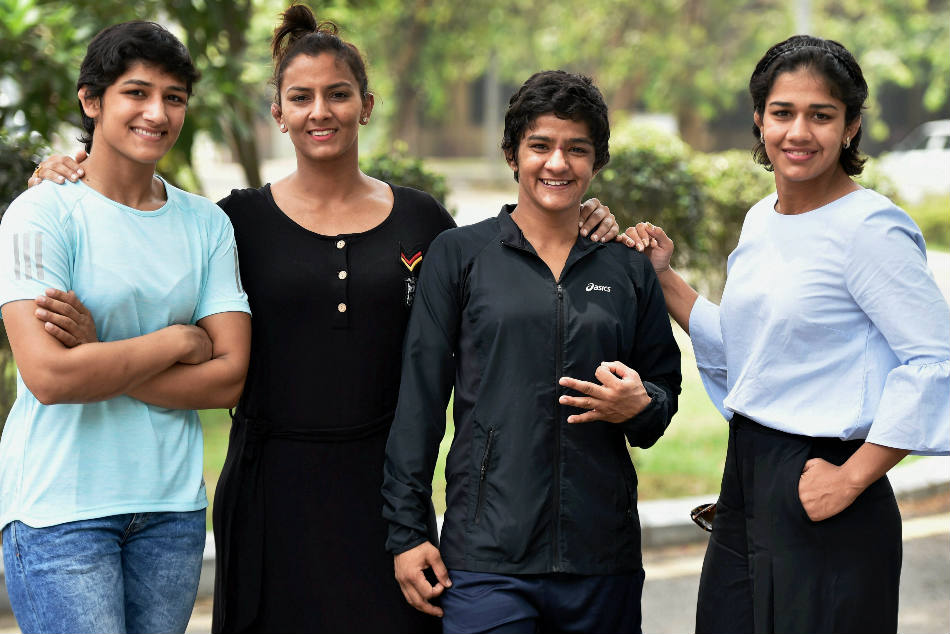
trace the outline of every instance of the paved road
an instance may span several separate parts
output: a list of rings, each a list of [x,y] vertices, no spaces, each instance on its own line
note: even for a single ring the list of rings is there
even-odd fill
[[[950,514],[946,512],[905,520],[903,568],[900,595],[899,632],[903,634],[931,634],[950,631],[950,549],[947,544],[950,533]],[[695,608],[704,544],[696,544],[662,551],[645,553],[646,580],[643,597],[643,633],[648,634],[681,634],[694,631]],[[199,602],[187,631],[192,634],[210,633],[211,615],[210,599]],[[0,634],[18,631],[0,629]]]
[[[950,533],[950,513],[942,513],[904,521],[904,547],[898,631],[902,634],[933,634],[939,632],[950,632],[950,549],[947,544]],[[672,550],[645,553],[646,581],[643,598],[643,631],[648,634],[680,634],[694,631],[695,606],[704,545],[695,545]]]
[[[903,634],[931,634],[950,631],[950,549],[947,542],[950,537],[950,513],[943,512],[905,520],[903,568],[900,596],[899,631]],[[694,631],[695,605],[704,544],[696,544],[672,549],[645,553],[646,581],[643,598],[643,630],[645,634],[681,634]],[[205,598],[197,604],[187,631],[192,634],[210,633],[211,617],[211,600]],[[0,634],[11,634],[19,632],[11,616],[0,618]]]

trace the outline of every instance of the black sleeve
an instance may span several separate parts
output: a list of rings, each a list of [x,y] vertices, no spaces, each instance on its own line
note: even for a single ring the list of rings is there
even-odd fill
[[[404,342],[401,380],[397,408],[387,444],[384,465],[383,500],[383,515],[389,524],[386,549],[395,555],[430,539],[427,522],[431,500],[433,474],[440,444],[445,432],[446,410],[455,375],[455,357],[460,319],[458,251],[449,244],[446,234],[442,234],[430,246],[419,281]]]
[[[680,351],[675,341],[661,288],[652,266],[640,253],[634,268],[634,282],[637,292],[637,322],[635,340],[627,365],[638,372],[645,388],[652,400],[644,410],[629,420],[622,423],[625,434],[630,445],[645,448],[652,446],[662,436],[676,411],[681,388]]]

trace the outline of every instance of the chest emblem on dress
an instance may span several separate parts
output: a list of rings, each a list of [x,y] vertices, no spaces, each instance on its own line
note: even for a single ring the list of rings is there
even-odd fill
[[[409,256],[405,253],[401,252],[400,255],[401,260],[404,266],[411,272],[420,264],[423,258],[422,250],[418,250],[413,255]]]
[[[423,259],[423,250],[417,244],[412,248],[405,248],[401,242],[399,248],[401,262],[408,272],[407,276],[404,280],[404,302],[407,309],[411,308],[416,290],[416,279],[418,275],[418,268]]]

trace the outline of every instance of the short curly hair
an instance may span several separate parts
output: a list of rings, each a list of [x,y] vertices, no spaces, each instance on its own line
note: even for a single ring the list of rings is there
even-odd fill
[[[81,65],[77,85],[77,91],[85,87],[87,97],[102,97],[107,89],[137,61],[160,68],[183,82],[190,97],[193,84],[199,80],[200,76],[185,46],[166,29],[157,23],[137,20],[112,25],[99,32],[88,45],[86,54]],[[91,150],[95,125],[95,120],[87,116],[80,101],[81,122],[83,133],[79,139],[84,145],[87,152]]]
[[[560,70],[537,72],[529,78],[510,99],[506,113],[503,140],[501,146],[508,161],[517,164],[517,150],[522,139],[541,115],[552,113],[560,118],[586,122],[588,126],[594,147],[594,171],[599,170],[609,162],[609,140],[610,132],[607,106],[601,93],[589,77]],[[518,170],[514,171],[514,179],[518,182]]]
[[[752,97],[754,110],[760,117],[764,114],[766,101],[776,79],[781,73],[808,70],[819,74],[826,82],[831,95],[845,104],[845,121],[848,126],[860,116],[868,96],[868,87],[860,67],[850,52],[838,42],[805,35],[796,35],[771,47],[757,64],[750,80],[749,89]],[[867,159],[859,154],[859,144],[863,133],[860,126],[847,148],[842,148],[838,162],[849,176],[860,174]],[[770,171],[774,169],[762,143],[758,126],[753,125],[753,132],[756,138],[753,154],[755,161]]]

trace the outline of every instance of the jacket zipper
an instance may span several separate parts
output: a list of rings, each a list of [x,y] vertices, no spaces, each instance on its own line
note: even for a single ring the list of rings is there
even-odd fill
[[[554,460],[554,482],[552,534],[553,547],[552,556],[552,572],[561,572],[559,539],[560,535],[559,513],[560,499],[560,467],[561,445],[560,407],[558,389],[556,389],[554,404],[555,437]],[[563,332],[564,328],[563,299],[563,286],[556,280],[557,308],[557,326],[555,360],[555,386],[563,374]],[[501,240],[502,245],[514,248],[540,259],[537,254],[519,245]],[[561,272],[561,279],[565,279],[568,272],[576,262],[568,262]],[[588,253],[604,245],[598,243]],[[476,515],[480,512],[477,507]]]
[[[494,431],[494,426],[489,427],[487,441],[480,468],[476,509],[474,521],[478,525],[484,500],[485,491],[484,490],[484,482],[486,478],[488,468]]]
[[[553,520],[552,524],[553,542],[553,572],[560,572],[560,546],[559,542],[560,532],[560,472],[561,438],[559,390],[556,388],[554,406],[555,440],[553,465],[554,473]],[[563,360],[562,356],[564,320],[563,309],[563,288],[559,281],[556,285],[557,305],[557,325],[555,359],[555,386],[563,374]]]

